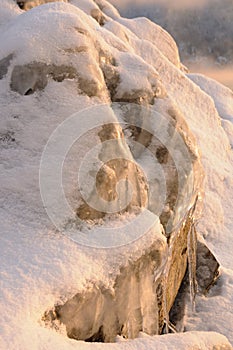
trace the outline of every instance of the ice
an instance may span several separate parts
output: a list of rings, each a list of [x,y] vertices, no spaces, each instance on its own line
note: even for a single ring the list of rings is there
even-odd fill
[[[190,293],[190,297],[192,306],[192,310],[195,311],[195,302],[197,290],[196,271],[196,261],[197,241],[197,236],[195,227],[193,223],[189,231],[188,236],[188,246],[187,250],[188,254],[188,261],[189,275]]]

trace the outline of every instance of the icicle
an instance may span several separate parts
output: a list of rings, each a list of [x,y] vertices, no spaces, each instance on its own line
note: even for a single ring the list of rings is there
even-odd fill
[[[196,270],[196,260],[197,240],[197,235],[194,223],[192,221],[191,223],[191,227],[188,234],[187,243],[188,262],[189,274],[190,294],[190,298],[192,306],[192,310],[195,311],[195,299],[197,291]]]
[[[164,330],[166,335],[167,334],[169,333],[169,326],[168,328],[169,322],[169,315],[167,305],[167,300],[166,285],[167,287],[166,275],[162,280],[163,297],[164,316],[164,320],[165,328]]]
[[[178,333],[178,332],[175,326],[169,321],[168,325],[165,320],[165,323],[167,327],[171,332],[172,333]]]
[[[165,328],[163,330],[165,334],[169,334],[169,315],[167,305],[167,292],[166,294],[167,286],[167,282],[171,261],[172,256],[171,255],[172,248],[167,245],[166,248],[166,252],[164,255],[159,269],[156,269],[154,276],[154,281],[156,282],[160,281],[159,282],[161,285],[162,294],[163,310],[163,316]]]
[[[194,214],[198,200],[198,196],[196,196],[194,203],[192,207],[187,215],[186,219],[190,221],[190,228],[188,233],[187,242],[188,265],[189,269],[190,296],[192,306],[192,310],[195,311],[195,299],[197,291],[196,270],[196,262],[197,240],[197,235],[194,220]],[[164,267],[162,282],[163,294],[164,319],[165,328],[164,332],[169,334],[169,329],[173,332],[176,331],[175,327],[170,323],[167,302],[167,298],[166,291],[167,281],[169,273],[169,270],[171,266],[173,246],[174,242],[173,241],[173,235],[171,235],[170,245],[167,252],[166,259],[166,263]]]
[[[164,266],[163,276],[162,279],[161,284],[162,282],[163,298],[164,317],[164,322],[165,326],[164,330],[165,334],[168,334],[169,332],[169,326],[170,322],[169,319],[169,315],[167,303],[167,294],[166,292],[167,290],[169,270],[170,270],[172,255],[172,242],[170,246],[167,250],[166,259],[166,263]]]

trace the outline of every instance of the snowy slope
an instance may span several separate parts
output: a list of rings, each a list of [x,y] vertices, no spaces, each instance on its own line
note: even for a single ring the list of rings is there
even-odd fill
[[[122,250],[87,249],[79,246],[65,236],[57,232],[47,216],[40,197],[39,186],[39,168],[42,151],[50,135],[58,125],[75,112],[109,101],[102,74],[97,63],[96,47],[98,43],[118,59],[122,78],[118,96],[140,84],[146,90],[159,75],[171,98],[175,100],[196,137],[201,151],[206,175],[205,190],[205,205],[198,229],[199,233],[203,235],[222,266],[222,276],[211,297],[198,300],[199,309],[196,316],[187,319],[187,326],[192,330],[217,331],[225,335],[233,342],[231,328],[233,321],[232,301],[233,289],[233,268],[231,254],[232,211],[231,206],[233,193],[230,189],[232,184],[232,100],[232,93],[216,83],[197,76],[186,76],[181,72],[176,45],[169,35],[151,23],[149,32],[144,20],[126,20],[121,18],[110,5],[103,9],[107,21],[102,27],[88,14],[98,6],[94,2],[73,0],[74,6],[62,3],[45,5],[24,13],[10,0],[4,0],[0,15],[0,60],[14,51],[14,64],[24,65],[38,59],[45,62],[72,66],[87,79],[93,79],[98,97],[80,93],[75,79],[69,79],[59,82],[50,79],[44,89],[26,97],[10,90],[10,76],[13,64],[0,83],[0,101],[1,189],[1,233],[0,256],[1,262],[0,349],[7,349],[82,349],[98,348],[147,349],[195,349],[230,348],[225,337],[211,333],[189,333],[182,335],[169,335],[161,337],[143,337],[129,342],[121,339],[115,344],[88,344],[68,339],[64,329],[54,330],[45,328],[41,320],[44,311],[58,301],[62,302],[95,281],[101,280],[105,285],[111,286],[113,276],[118,273],[119,263],[133,257],[131,252],[144,251],[149,244],[148,237]],[[89,54],[83,53],[78,63],[69,47],[75,48],[81,46],[88,46]],[[85,42],[81,35],[77,36],[73,28],[81,28],[90,32],[90,38]],[[165,108],[167,99],[155,102],[154,109]],[[149,235],[151,241],[160,235],[160,226]],[[139,72],[132,80],[130,72]],[[91,69],[86,69],[87,62]]]

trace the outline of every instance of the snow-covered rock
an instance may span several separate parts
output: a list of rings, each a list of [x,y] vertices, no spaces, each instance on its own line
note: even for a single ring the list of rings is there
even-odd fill
[[[1,21],[0,45],[1,163],[1,216],[3,233],[1,246],[2,272],[2,348],[30,349],[33,345],[39,349],[54,347],[61,341],[63,349],[88,345],[68,339],[66,335],[76,339],[113,341],[118,334],[127,338],[138,337],[140,330],[150,335],[161,333],[184,276],[187,264],[187,254],[193,247],[188,246],[196,215],[200,212],[199,199],[203,194],[203,172],[194,134],[197,136],[207,178],[205,189],[207,196],[199,230],[202,235],[207,226],[207,215],[213,226],[223,224],[207,199],[211,192],[210,183],[220,175],[214,164],[229,147],[229,141],[221,127],[219,116],[212,99],[183,73],[176,45],[172,38],[159,27],[144,19],[128,20],[122,19],[114,8],[105,1],[76,0],[43,4],[26,12],[18,10],[11,0],[4,0],[5,12],[15,14]],[[201,348],[229,348],[229,344],[224,337],[201,334],[203,342],[200,346],[195,335],[164,337],[165,349],[185,336],[184,347],[190,342]],[[109,347],[156,347],[158,337],[121,343]],[[203,130],[199,128],[200,120],[211,129],[216,142],[206,145]],[[217,330],[230,337],[223,324]],[[224,264],[227,260],[217,251],[219,261]],[[209,152],[216,152],[214,160],[209,156]],[[226,156],[225,167],[231,167]],[[218,209],[223,208],[220,196]]]

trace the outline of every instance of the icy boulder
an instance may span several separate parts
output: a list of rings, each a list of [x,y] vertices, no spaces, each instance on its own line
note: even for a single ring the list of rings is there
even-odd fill
[[[203,187],[203,171],[196,142],[187,122],[196,115],[200,116],[208,98],[182,71],[176,44],[166,32],[144,19],[130,20],[122,19],[107,1],[73,0],[68,3],[62,2],[47,3],[22,12],[1,28],[0,39],[1,51],[0,55],[1,125],[0,141],[4,174],[1,189],[3,209],[0,213],[6,235],[5,239],[12,258],[12,271],[8,269],[6,254],[2,252],[3,266],[7,270],[3,285],[13,290],[10,300],[20,300],[20,311],[15,305],[7,315],[10,319],[8,323],[14,330],[22,324],[11,319],[15,309],[20,320],[32,314],[35,330],[32,336],[43,339],[39,332],[50,334],[50,327],[62,333],[68,347],[74,345],[67,337],[77,340],[113,342],[119,336],[135,338],[143,331],[149,335],[160,334],[170,328],[169,314],[185,274],[188,260],[190,267],[190,282],[193,302],[196,294],[195,276],[196,218],[200,213]],[[15,270],[18,278],[7,278]],[[9,340],[17,347],[17,337]],[[57,332],[52,332],[51,338],[58,336]],[[19,287],[25,292],[18,295]],[[214,116],[216,111],[210,103]],[[218,263],[212,269],[217,271]],[[28,348],[23,342],[22,349]]]
[[[102,286],[94,286],[85,292],[77,294],[63,305],[55,306],[55,319],[58,318],[62,323],[66,325],[67,335],[71,338],[79,340],[110,342],[114,342],[117,334],[120,334],[126,338],[136,338],[141,330],[150,335],[159,334],[157,291],[158,283],[153,281],[154,271],[161,268],[163,262],[164,248],[165,246],[163,241],[158,234],[157,242],[152,246],[138,259],[121,268],[119,275],[117,276],[112,290]],[[48,317],[48,313],[44,318]]]
[[[10,88],[23,95],[43,89],[47,86],[49,80],[61,81],[66,80],[76,80],[78,93],[83,93],[89,96],[102,96],[109,93],[114,101],[125,101],[136,102],[140,100],[145,100],[152,104],[155,97],[165,96],[165,92],[159,81],[157,72],[151,67],[145,65],[141,59],[127,53],[128,47],[120,40],[111,34],[112,29],[107,27],[107,23],[118,23],[106,16],[106,27],[103,31],[105,40],[97,35],[96,30],[100,24],[93,11],[100,11],[99,7],[94,2],[83,2],[81,7],[85,12],[76,7],[67,4],[57,3],[37,7],[19,16],[14,24],[8,31],[3,33],[2,40],[6,42],[1,55],[1,77],[5,76],[9,67]],[[62,21],[62,25],[56,26],[60,11],[65,11],[66,15]],[[130,69],[137,69],[142,72],[137,76],[130,75]],[[105,5],[100,6],[104,9],[109,7]]]
[[[3,58],[2,64],[5,68],[7,57],[13,56],[10,81],[11,90],[24,94],[31,93],[46,87],[49,79],[57,81],[62,81],[65,79],[72,79],[77,81],[77,89],[90,96],[100,95],[104,87],[104,82],[103,75],[99,67],[99,47],[96,43],[97,39],[95,34],[91,34],[96,25],[91,19],[76,7],[62,3],[57,3],[37,7],[19,16],[14,24],[8,32],[2,33],[11,40],[2,39],[6,41],[5,50],[6,54]],[[57,26],[57,22],[59,14],[65,6],[66,12],[62,26]],[[38,39],[34,43],[34,38]],[[47,10],[49,5],[50,11]]]
[[[1,35],[2,50],[0,64],[1,80],[8,85],[9,93],[18,98],[33,98],[43,100],[55,88],[55,104],[52,108],[52,114],[58,114],[59,104],[63,105],[63,92],[72,88],[72,110],[69,102],[64,102],[69,107],[60,119],[61,127],[68,125],[71,119],[76,123],[67,131],[56,129],[43,154],[40,171],[41,192],[46,209],[51,217],[60,220],[57,228],[74,241],[87,245],[106,247],[123,247],[128,244],[132,248],[121,248],[117,254],[107,254],[107,264],[115,266],[106,286],[99,277],[89,289],[73,292],[73,297],[55,307],[55,320],[65,325],[69,337],[85,340],[99,338],[104,341],[113,341],[118,333],[127,338],[136,337],[141,330],[151,335],[161,333],[168,313],[174,301],[187,266],[187,241],[193,219],[190,215],[195,208],[195,200],[201,188],[201,169],[196,145],[182,114],[168,95],[155,66],[150,65],[134,51],[142,39],[135,34],[144,27],[143,21],[124,23],[106,2],[72,1],[73,5],[62,2],[44,4],[21,14]],[[55,186],[57,174],[53,173],[63,151],[57,141],[67,142],[74,133],[86,128],[87,132],[85,139],[81,138],[78,144],[71,147],[68,163],[64,163],[64,171],[69,180],[64,189],[72,208],[72,214],[62,209],[62,195]],[[46,144],[48,134],[41,114],[34,127],[41,131],[31,143],[28,121],[23,121],[23,138],[19,137],[21,147],[38,152]],[[146,41],[155,48],[153,41],[166,40],[161,53],[168,56],[168,61],[179,67],[176,45],[168,35],[156,26],[150,26],[151,39]],[[82,177],[83,181],[78,189],[73,174],[77,165],[81,166],[88,160],[89,167]],[[95,106],[72,119],[66,115],[89,105]],[[55,153],[46,161],[46,150],[55,148]],[[51,320],[47,314],[44,318],[47,323],[54,323],[54,315]],[[93,156],[89,151],[97,143],[97,148]],[[135,217],[133,226],[126,221]],[[52,200],[51,213],[47,201]],[[123,228],[118,228],[119,222],[124,222]],[[22,196],[26,188],[21,186]],[[104,102],[106,107],[97,107]],[[83,187],[87,193],[83,198]]]

